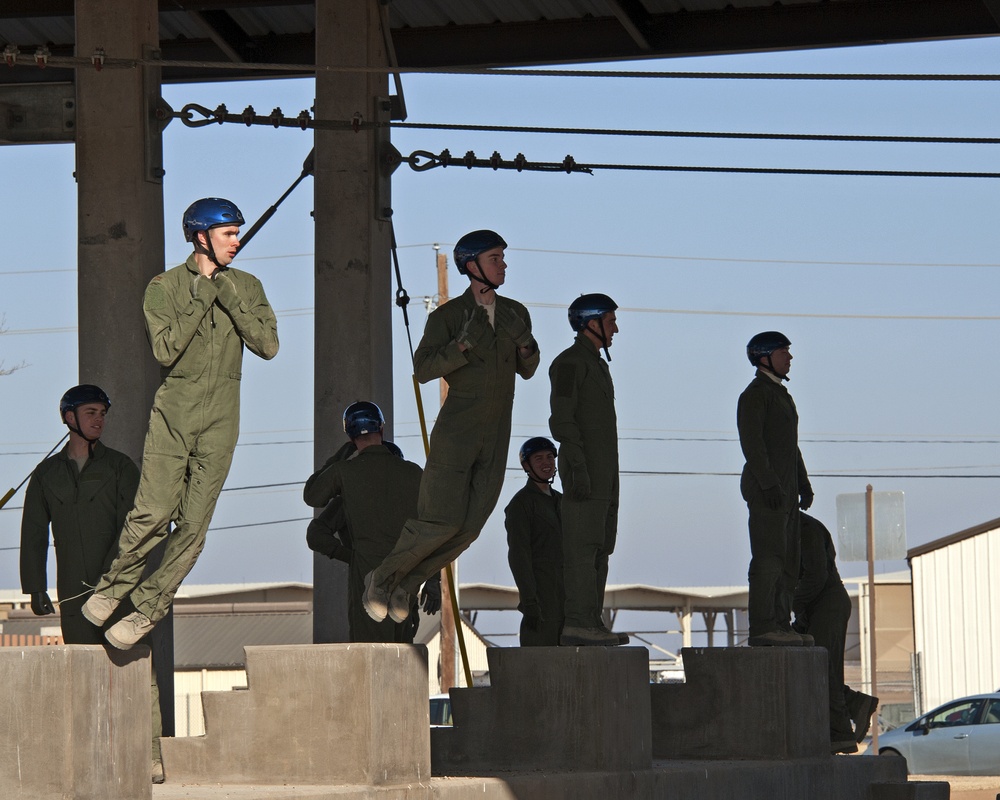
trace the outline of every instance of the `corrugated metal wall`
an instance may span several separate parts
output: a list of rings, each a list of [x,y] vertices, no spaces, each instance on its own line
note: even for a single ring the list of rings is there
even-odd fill
[[[911,561],[913,580],[915,646],[921,662],[923,705],[925,711],[949,700],[974,693],[996,691],[1000,685],[1000,527],[913,557]]]

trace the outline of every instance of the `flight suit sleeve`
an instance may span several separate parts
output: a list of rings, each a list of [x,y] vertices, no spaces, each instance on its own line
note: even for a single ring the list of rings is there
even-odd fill
[[[550,412],[549,425],[551,433],[560,445],[560,455],[572,469],[586,469],[586,464],[583,437],[576,419],[576,415],[579,403],[579,393],[585,373],[585,366],[571,359],[562,359],[554,362],[550,370],[551,391],[550,396]]]
[[[331,500],[317,518],[310,523],[307,529],[306,539],[310,549],[334,559],[350,564],[353,553],[347,523],[346,512],[342,497],[338,496]]]
[[[339,458],[335,455],[325,463],[323,467],[312,475],[307,481],[303,490],[303,499],[306,504],[318,508],[327,505],[332,498],[341,494],[343,487],[342,477],[337,464]]]
[[[214,282],[218,284],[218,299],[220,304],[230,316],[237,331],[249,350],[266,361],[274,358],[279,348],[276,319],[259,280],[245,272],[238,275],[239,288],[227,270],[222,270],[217,276]]]
[[[451,315],[443,312],[444,305],[428,317],[423,335],[414,356],[414,373],[420,383],[426,383],[432,380],[444,377],[456,370],[468,364],[468,358],[461,350],[455,338],[458,334],[458,326],[453,330],[449,320]]]
[[[516,373],[526,380],[532,377],[535,373],[540,362],[540,347],[535,339],[534,350],[527,358],[522,356],[519,349],[517,350]],[[530,315],[526,308],[523,311],[523,318],[529,331],[531,330],[531,324]]]
[[[182,287],[179,292],[188,293],[189,297],[171,297],[164,273],[153,278],[148,285],[143,299],[143,310],[147,332],[154,356],[162,367],[172,367],[185,351],[195,335],[200,324],[216,299],[217,292],[214,284],[202,276],[193,277],[191,287]]]
[[[779,479],[770,463],[764,436],[764,423],[768,411],[766,399],[758,393],[745,392],[739,399],[737,413],[737,424],[741,447],[749,469],[761,489],[765,490],[780,484]]]
[[[803,489],[808,489],[811,493],[811,485],[805,465],[800,450],[797,453],[797,477],[798,487],[801,495]]]
[[[39,480],[33,475],[29,481],[26,491],[22,516],[20,550],[20,571],[22,591],[26,594],[47,590],[47,575],[46,568],[49,540],[49,525],[51,517]]]
[[[505,507],[505,524],[508,546],[508,562],[519,593],[519,608],[523,610],[525,606],[538,604],[537,590],[532,567],[531,534],[531,522],[530,513],[525,504],[516,497]]]
[[[825,529],[816,522],[802,514],[801,518],[801,538],[800,575],[795,589],[794,600],[797,614],[803,611],[820,596],[829,579],[829,562]]]

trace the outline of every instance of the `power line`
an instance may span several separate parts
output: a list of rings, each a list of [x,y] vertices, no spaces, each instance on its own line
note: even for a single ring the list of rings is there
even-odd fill
[[[780,133],[764,132],[657,130],[655,129],[619,129],[477,124],[465,123],[436,123],[390,122],[386,123],[368,123],[373,126],[405,129],[474,132],[520,133],[651,138],[731,139],[736,140],[803,141],[855,143],[982,144],[1000,144],[1000,138],[994,137],[924,136],[904,135]],[[351,124],[345,121],[345,127]]]

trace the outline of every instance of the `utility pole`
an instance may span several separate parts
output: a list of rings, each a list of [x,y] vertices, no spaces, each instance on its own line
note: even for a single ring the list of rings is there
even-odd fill
[[[441,576],[442,599],[440,645],[441,692],[446,693],[452,687],[458,685],[456,679],[456,660],[455,629],[458,622],[454,617],[446,572],[442,569]],[[448,262],[447,255],[442,253],[435,245],[438,287],[437,307],[448,301]],[[448,389],[447,383],[443,378],[439,380],[440,404],[444,405]],[[455,576],[456,591],[457,591],[457,559],[452,566]]]

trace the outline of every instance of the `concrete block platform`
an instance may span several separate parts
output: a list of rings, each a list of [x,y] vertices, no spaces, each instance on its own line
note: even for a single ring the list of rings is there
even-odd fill
[[[0,647],[0,797],[21,800],[141,800],[151,797],[150,764],[151,693],[149,647],[139,646],[124,652],[96,645]]]
[[[369,785],[397,784],[430,778],[427,652],[423,646],[388,644],[329,644],[293,646],[246,646],[247,690],[204,692],[205,736],[161,739],[164,769],[169,783]]]
[[[487,648],[491,686],[450,690],[454,728],[440,727],[431,730],[431,758],[433,775],[493,774],[497,770],[542,770],[553,773],[572,770],[621,772],[651,768],[651,743],[648,650],[636,647],[608,648],[539,647],[535,648]]]
[[[820,758],[829,755],[829,716],[827,678],[827,654],[824,648],[684,648],[681,653],[686,679],[684,684],[651,684],[653,756],[657,758],[770,759]]]

